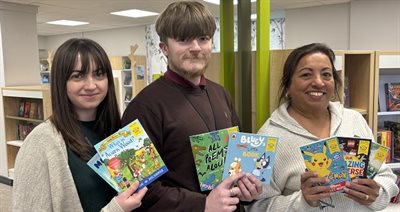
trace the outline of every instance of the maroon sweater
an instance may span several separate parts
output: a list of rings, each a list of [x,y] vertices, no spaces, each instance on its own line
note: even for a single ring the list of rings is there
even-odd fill
[[[222,86],[203,78],[202,82],[200,86],[194,86],[174,73],[168,73],[166,77],[162,77],[149,85],[144,89],[130,102],[123,115],[122,122],[123,126],[138,118],[156,147],[169,170],[166,174],[150,185],[149,189],[142,202],[142,206],[134,211],[204,211],[206,198],[206,193],[201,193],[189,140],[189,136],[219,129],[235,126],[239,126],[239,119],[236,113],[230,97]]]

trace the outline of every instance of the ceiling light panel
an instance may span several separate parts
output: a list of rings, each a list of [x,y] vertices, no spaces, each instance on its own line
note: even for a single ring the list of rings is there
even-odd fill
[[[115,15],[128,17],[137,18],[143,17],[152,16],[158,15],[158,13],[147,11],[135,9],[129,9],[131,10],[119,11],[115,12],[111,12],[110,14]]]
[[[50,21],[45,23],[50,24],[57,25],[70,26],[76,26],[89,24],[89,22],[74,21],[72,20],[58,20],[56,21]]]

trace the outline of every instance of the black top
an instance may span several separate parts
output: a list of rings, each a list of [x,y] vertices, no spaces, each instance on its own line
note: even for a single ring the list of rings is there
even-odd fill
[[[239,125],[239,119],[234,109],[231,99],[226,91],[219,85],[208,80],[206,82],[206,86],[184,86],[163,76],[146,87],[132,100],[124,112],[122,123],[123,126],[136,119],[140,121],[159,153],[164,162],[168,168],[168,172],[152,183],[142,201],[142,206],[134,211],[204,211],[206,198],[206,192],[201,192],[190,143],[189,136],[211,131]]]
[[[107,205],[116,194],[116,191],[105,181],[87,165],[87,161],[83,160],[68,147],[67,148],[68,158],[68,162],[78,193],[81,204],[84,211],[94,211],[98,212],[106,205]],[[95,121],[88,122],[81,122],[81,128],[83,133],[92,146],[102,140],[101,136],[95,133],[94,130]],[[93,155],[95,154],[95,150],[93,147]]]

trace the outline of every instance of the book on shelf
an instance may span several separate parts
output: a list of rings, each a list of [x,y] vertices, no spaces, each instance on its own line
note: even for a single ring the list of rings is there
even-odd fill
[[[394,131],[390,130],[386,129],[388,130],[382,129],[378,129],[377,136],[377,142],[382,145],[391,149],[393,148],[394,143],[393,138],[394,140]],[[388,154],[385,160],[388,164],[389,163],[391,162],[394,155],[392,154],[395,152],[390,152],[390,154]]]
[[[371,142],[370,154],[369,158],[369,162],[367,170],[367,177],[371,179],[376,175],[382,165],[385,161],[387,156],[390,152],[390,149],[376,142]]]
[[[25,103],[25,101],[21,101],[19,102],[18,115],[20,117],[24,117]]]
[[[350,175],[350,179],[361,178],[367,178],[367,171],[369,160],[370,153],[371,139],[362,138],[354,137],[342,137],[338,136],[337,138],[339,142],[340,149],[342,150],[344,158],[347,163],[347,167],[349,175]]]
[[[345,186],[346,181],[350,181],[350,179],[347,168],[347,164],[344,158],[337,139],[336,137],[332,137],[324,139],[314,142],[299,147],[303,157],[305,164],[307,170],[317,173],[319,177],[325,177],[329,179],[329,182],[324,184],[331,186],[331,192],[342,192]]]
[[[106,168],[109,172],[112,178],[118,186],[121,191],[125,191],[130,185],[130,183],[138,181],[140,182],[138,189],[141,189],[151,183],[158,178],[165,174],[168,170],[158,152],[139,121],[137,119],[132,122],[98,143],[94,147],[103,161]]]
[[[384,128],[391,131],[391,133],[388,132],[385,134],[391,137],[386,139],[386,143],[382,143],[382,145],[389,147],[391,149],[390,153],[386,162],[400,162],[400,139],[399,141],[400,135],[400,124],[399,122],[389,121],[384,121]]]
[[[31,103],[29,114],[29,118],[36,119],[37,117],[37,107],[38,103],[36,102],[31,102],[30,105]]]
[[[37,119],[41,119],[42,121],[43,117],[43,108],[42,104],[38,104],[37,107]]]
[[[16,139],[19,140],[23,141],[29,134],[33,129],[36,126],[32,123],[17,123],[16,128]]]
[[[31,102],[29,101],[25,101],[24,104],[24,116],[22,117],[29,118],[30,108],[31,106]]]
[[[279,138],[266,135],[247,133],[238,132],[234,132],[229,134],[228,146],[223,175],[223,179],[241,172],[249,173],[253,175],[266,185],[270,183],[272,173],[272,169],[275,161],[275,156],[278,139]]]
[[[237,126],[218,130],[195,135],[189,136],[190,140],[192,151],[197,173],[201,191],[211,190],[213,189],[222,182],[222,177],[227,151],[227,146],[229,138],[229,134],[234,132],[238,132],[238,127]]]
[[[387,111],[399,111],[400,109],[400,82],[393,82],[391,83],[385,83],[384,86],[385,91],[386,103]]]

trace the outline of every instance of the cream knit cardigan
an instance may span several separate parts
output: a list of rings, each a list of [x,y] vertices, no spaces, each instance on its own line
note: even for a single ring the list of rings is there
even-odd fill
[[[320,140],[304,129],[287,113],[287,102],[278,108],[261,128],[258,133],[276,136],[280,138],[277,148],[277,152],[270,186],[264,187],[264,192],[258,200],[246,209],[251,212],[272,211],[276,212],[281,211],[322,211],[317,207],[312,207],[307,204],[300,190],[300,175],[304,172],[305,168],[304,161],[300,151],[299,146],[315,141]],[[398,193],[398,189],[396,185],[396,176],[392,173],[391,169],[384,165],[374,179],[381,187],[378,198],[375,202],[368,206],[361,205],[354,201],[346,197],[341,193],[332,196],[333,204],[335,208],[326,207],[323,211],[342,211],[361,212],[379,210],[384,209],[389,203],[391,197]],[[362,115],[355,111],[343,108],[341,104],[337,102],[329,102],[329,108],[331,115],[331,127],[330,132],[331,136],[335,135],[346,136],[356,136],[367,138],[373,138],[373,134]]]
[[[66,147],[65,143],[60,133],[58,133],[50,121],[47,121],[34,128],[24,142],[17,155],[15,164],[13,192],[13,211],[70,211],[72,212],[83,211],[70,169],[68,163]],[[114,198],[101,211],[123,211]]]

